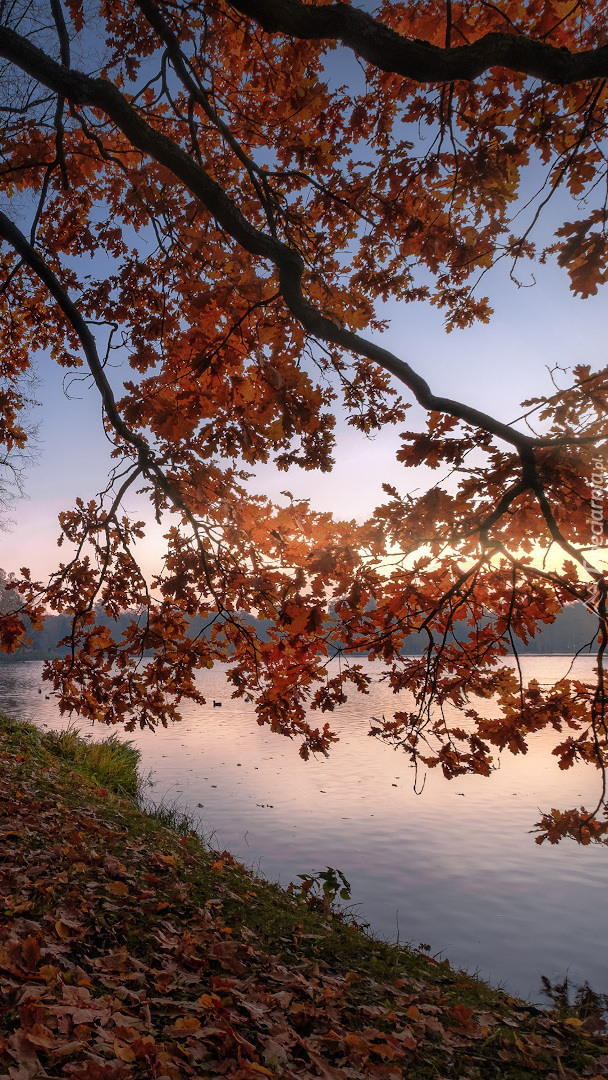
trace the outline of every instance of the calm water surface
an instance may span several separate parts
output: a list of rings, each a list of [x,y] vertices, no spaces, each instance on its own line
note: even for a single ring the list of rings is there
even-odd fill
[[[302,762],[297,744],[258,727],[251,706],[232,700],[221,667],[200,675],[208,706],[185,706],[185,720],[167,731],[126,734],[141,750],[143,775],[150,773],[152,799],[176,802],[197,814],[200,829],[218,849],[227,848],[247,864],[286,885],[298,874],[334,865],[349,878],[360,917],[388,939],[430,944],[432,953],[447,955],[453,964],[475,972],[515,993],[540,1001],[540,974],[588,980],[597,991],[608,992],[608,946],[605,915],[608,862],[607,847],[582,848],[568,841],[556,847],[536,845],[530,831],[542,810],[595,804],[597,772],[581,766],[562,774],[550,752],[555,736],[542,733],[534,737],[526,757],[506,755],[492,778],[468,777],[447,782],[435,770],[428,773],[422,795],[413,792],[412,772],[399,752],[367,736],[370,715],[389,714],[395,707],[395,696],[377,680],[368,696],[354,695],[331,720],[341,737],[328,759]],[[57,729],[66,725],[41,678],[42,663],[26,662],[0,665],[0,708],[16,717]],[[570,660],[557,656],[524,658],[524,675],[551,683],[565,673]],[[591,675],[592,659],[578,660],[576,674]],[[379,674],[381,666],[368,663],[367,668]],[[212,708],[213,699],[222,701],[222,708]]]

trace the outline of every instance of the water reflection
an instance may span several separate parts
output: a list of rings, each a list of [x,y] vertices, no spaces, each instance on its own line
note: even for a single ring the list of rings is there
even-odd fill
[[[411,771],[400,753],[367,736],[370,714],[390,713],[396,702],[386,685],[376,681],[369,696],[353,696],[334,719],[341,737],[328,759],[302,762],[297,745],[257,726],[251,705],[232,700],[220,667],[200,676],[209,705],[186,707],[183,722],[166,731],[130,734],[142,752],[142,771],[150,774],[152,798],[178,802],[196,813],[202,830],[218,848],[227,847],[242,860],[285,884],[301,872],[337,865],[350,880],[360,913],[377,932],[393,939],[430,943],[433,953],[444,952],[451,961],[525,996],[539,998],[540,973],[588,980],[598,991],[608,991],[608,966],[604,913],[608,853],[605,848],[581,848],[569,842],[557,847],[535,845],[529,831],[543,809],[593,803],[598,780],[594,770],[579,767],[562,774],[549,751],[555,736],[547,732],[534,737],[526,757],[506,755],[490,780],[473,776],[448,782],[436,771],[429,772],[422,796],[414,794]],[[46,700],[40,662],[0,665],[0,707],[13,716],[57,728],[65,725],[53,699]],[[552,683],[563,674],[568,662],[564,657],[525,658],[525,676]],[[593,661],[581,658],[576,673],[590,673]],[[222,710],[212,708],[213,699],[222,701]]]

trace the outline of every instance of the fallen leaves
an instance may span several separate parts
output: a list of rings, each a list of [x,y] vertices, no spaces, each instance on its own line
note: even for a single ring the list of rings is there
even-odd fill
[[[6,909],[0,939],[0,1080],[144,1080],[199,1080],[203,1077],[249,1080],[264,1077],[299,1080],[397,1080],[433,1075],[479,1078],[479,1061],[500,1062],[500,1076],[528,1077],[580,1080],[569,1068],[569,1046],[586,1044],[585,1076],[591,1077],[608,1062],[605,1041],[574,1016],[561,1023],[500,994],[482,1007],[458,1001],[458,994],[471,992],[471,982],[450,976],[449,967],[416,960],[429,973],[425,979],[402,973],[388,982],[373,980],[363,971],[341,971],[313,955],[287,959],[248,928],[227,925],[226,901],[252,913],[265,889],[243,874],[239,884],[225,876],[235,863],[228,853],[206,859],[212,885],[204,897],[186,876],[207,855],[193,852],[170,832],[156,835],[153,846],[122,823],[118,799],[110,821],[110,796],[96,803],[94,790],[71,775],[71,804],[66,806],[59,776],[44,776],[26,754],[17,765],[10,756],[0,759],[0,804],[5,845],[0,899]],[[29,815],[27,843],[14,844],[20,813],[14,790],[18,781],[24,811],[28,800],[38,799],[36,815]],[[293,936],[300,949],[317,940],[294,921]],[[70,817],[70,844],[58,842]],[[318,932],[333,933],[321,923]]]
[[[124,897],[128,895],[129,891],[128,886],[124,882],[116,880],[109,883],[106,886],[107,891],[115,896]]]

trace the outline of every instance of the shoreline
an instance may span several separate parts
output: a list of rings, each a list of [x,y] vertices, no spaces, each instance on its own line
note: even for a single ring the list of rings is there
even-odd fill
[[[427,1080],[455,1076],[575,1080],[599,1076],[608,1064],[608,1042],[591,1010],[546,1011],[516,999],[415,950],[380,942],[343,918],[299,904],[283,890],[245,870],[228,852],[210,852],[183,821],[170,829],[101,782],[90,761],[78,760],[78,750],[57,747],[61,738],[0,718],[0,829],[5,875],[1,895],[5,916],[0,933],[0,988],[5,1000],[0,1028],[1,1079],[74,1076],[86,1080],[203,1077],[357,1080],[363,1078]],[[101,744],[86,743],[87,754]]]

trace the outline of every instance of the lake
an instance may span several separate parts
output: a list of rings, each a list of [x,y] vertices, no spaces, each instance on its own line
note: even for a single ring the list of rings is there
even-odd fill
[[[599,776],[594,769],[579,766],[562,773],[550,751],[556,735],[544,732],[532,737],[527,756],[503,755],[500,768],[488,779],[472,776],[447,782],[435,769],[428,773],[422,795],[413,791],[413,774],[400,752],[367,735],[371,715],[389,714],[397,707],[393,693],[378,679],[380,664],[364,663],[377,677],[368,696],[353,694],[331,720],[341,737],[328,758],[302,762],[297,744],[257,726],[252,706],[233,700],[220,665],[199,677],[209,705],[184,705],[184,720],[166,731],[123,734],[140,748],[142,774],[150,774],[150,798],[175,803],[196,814],[199,829],[218,850],[225,848],[257,871],[286,885],[298,874],[334,866],[350,880],[357,913],[382,937],[431,946],[431,953],[526,998],[541,1001],[540,974],[588,981],[596,991],[608,992],[608,944],[606,936],[607,847],[583,848],[568,840],[556,847],[535,844],[530,831],[543,810],[595,804]],[[56,729],[67,726],[41,677],[41,661],[0,664],[0,709],[15,717]],[[550,684],[565,673],[571,661],[564,656],[522,657],[524,675]],[[579,658],[575,674],[591,677],[593,660]],[[91,733],[91,724],[80,724],[83,734]],[[104,737],[106,729],[98,726],[94,737]]]

